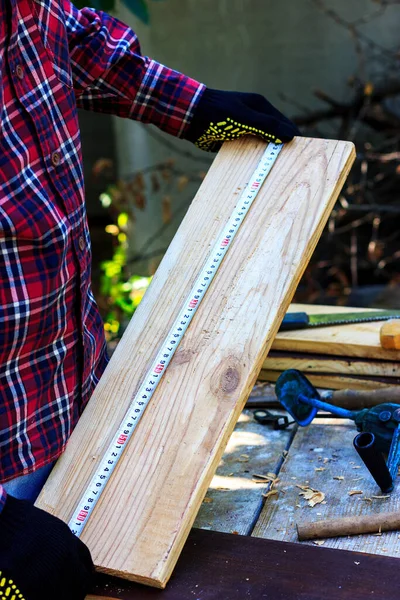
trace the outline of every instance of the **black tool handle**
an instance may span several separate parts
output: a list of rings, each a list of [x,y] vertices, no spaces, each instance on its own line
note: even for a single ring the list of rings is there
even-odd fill
[[[376,448],[376,442],[374,434],[369,432],[364,432],[357,435],[354,439],[353,443],[356,450],[371,474],[377,484],[383,493],[387,493],[393,491],[393,480],[391,476],[382,453]]]
[[[294,312],[292,313],[287,313],[284,317],[282,321],[280,326],[279,331],[285,331],[301,329],[307,328],[309,324],[309,318],[306,312]]]

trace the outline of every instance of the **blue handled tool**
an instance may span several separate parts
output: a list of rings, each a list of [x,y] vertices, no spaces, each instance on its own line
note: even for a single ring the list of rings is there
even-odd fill
[[[318,392],[305,376],[297,370],[291,369],[283,372],[277,380],[275,389],[278,400],[300,426],[306,426],[310,424],[319,410],[327,411],[340,417],[350,419],[354,421],[359,432],[354,441],[354,446],[375,480],[384,493],[392,491],[400,463],[400,404],[386,403],[356,411],[351,411],[322,401]],[[384,459],[382,453],[388,455],[387,464]]]

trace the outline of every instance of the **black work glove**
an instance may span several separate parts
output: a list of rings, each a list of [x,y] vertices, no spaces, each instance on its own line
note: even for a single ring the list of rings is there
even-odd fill
[[[288,119],[268,102],[265,97],[259,94],[223,91],[206,88],[196,108],[190,125],[184,137],[203,150],[215,152],[219,149],[224,141],[235,139],[244,135],[256,135],[268,142],[287,142],[300,133],[295,124]]]
[[[94,568],[90,553],[85,544],[72,534],[67,525],[59,519],[23,500],[18,500],[9,495],[0,516],[0,599],[13,600],[83,600],[88,592],[94,572]]]

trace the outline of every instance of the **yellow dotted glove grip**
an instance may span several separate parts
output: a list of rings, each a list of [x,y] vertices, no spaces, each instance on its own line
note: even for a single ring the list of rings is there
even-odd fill
[[[12,579],[8,579],[8,578],[4,576],[0,570],[0,600],[26,600],[24,596],[20,591]]]
[[[271,142],[280,143],[282,142],[273,135],[262,130],[239,123],[229,118],[225,120],[217,123],[210,123],[208,128],[195,143],[201,150],[212,151],[215,144],[230,140],[236,139],[244,135],[255,135],[261,137],[266,141]]]

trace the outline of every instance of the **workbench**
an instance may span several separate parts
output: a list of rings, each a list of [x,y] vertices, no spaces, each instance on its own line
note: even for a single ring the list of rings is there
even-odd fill
[[[255,421],[253,410],[245,409],[242,413],[207,493],[175,571],[165,591],[160,591],[100,574],[90,600],[101,597],[128,600],[135,599],[183,600],[187,598],[233,600],[266,598],[271,600],[364,599],[387,600],[397,598],[400,581],[400,531],[301,543],[297,541],[296,523],[342,516],[358,515],[399,509],[400,485],[389,495],[382,494],[353,448],[352,442],[356,432],[354,424],[346,419],[318,418],[306,429],[293,424],[284,430],[275,431],[271,425],[263,425]],[[311,507],[301,494],[306,486],[321,493],[322,502]]]

